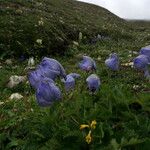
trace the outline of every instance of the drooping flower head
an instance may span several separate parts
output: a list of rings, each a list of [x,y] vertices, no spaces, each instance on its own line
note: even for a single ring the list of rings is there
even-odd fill
[[[145,55],[140,55],[136,57],[133,61],[134,67],[139,70],[143,71],[147,70],[147,68],[149,61],[147,56]]]
[[[42,66],[44,68],[50,69],[50,70],[55,72],[59,72],[59,76],[65,78],[66,77],[66,73],[63,67],[57,60],[50,58],[44,57],[40,64],[40,66]]]
[[[29,72],[28,77],[30,85],[35,89],[39,88],[38,87],[39,82],[41,81],[43,77],[39,71],[37,70]]]
[[[105,65],[110,69],[114,71],[120,70],[119,69],[119,59],[117,54],[115,53],[111,53],[113,54],[110,54],[109,58],[105,60]]]
[[[142,55],[146,55],[148,58],[150,63],[150,45],[147,46],[142,48],[141,47],[140,54]]]
[[[66,79],[64,82],[65,86],[65,90],[68,92],[71,90],[73,90],[75,86],[75,80],[72,76],[68,75],[67,74]]]
[[[83,70],[88,71],[96,70],[96,64],[94,60],[92,58],[88,56],[84,56],[83,55],[82,60],[79,64],[79,68]]]
[[[44,66],[44,67],[40,65],[39,65],[37,70],[41,73],[40,74],[55,81],[55,80],[60,74],[60,72],[59,71],[51,70],[48,66]]]
[[[58,100],[61,99],[61,92],[59,88],[52,82],[51,82],[48,80],[42,80],[39,84],[39,85],[36,91],[36,98],[39,105],[43,107],[50,106],[53,102]]]
[[[34,57],[30,57],[28,61],[28,66],[31,67],[35,65],[35,62]]]
[[[89,145],[92,141],[91,131],[91,129],[88,134],[85,138],[86,141]]]
[[[48,78],[42,74],[41,75],[41,71],[39,70],[34,70],[36,71],[31,71],[28,75],[29,82],[31,86],[35,89],[37,89],[39,85],[40,82],[44,80],[48,82],[54,83],[54,81],[52,79]]]
[[[100,78],[95,74],[93,74],[89,76],[86,80],[88,88],[91,92],[96,92],[99,88],[101,83],[100,82]]]

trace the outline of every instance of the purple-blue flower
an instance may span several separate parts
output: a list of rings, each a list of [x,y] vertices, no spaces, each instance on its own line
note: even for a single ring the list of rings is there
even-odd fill
[[[89,76],[86,80],[88,88],[91,92],[96,92],[99,88],[101,83],[100,82],[100,78],[95,74],[93,74]]]
[[[48,71],[48,69],[54,72],[60,76],[64,78],[66,77],[66,73],[63,67],[57,60],[50,58],[44,57],[39,66],[40,66],[47,69]]]
[[[61,99],[62,95],[61,97],[61,92],[59,88],[52,82],[51,82],[48,80],[42,80],[39,84],[39,85],[36,91],[36,98],[39,105],[43,107],[50,106],[53,102],[58,100]]]
[[[28,75],[29,82],[31,86],[35,89],[37,89],[39,85],[40,82],[44,80],[49,82],[54,83],[54,81],[53,80],[42,75],[40,70],[37,70],[30,72]]]
[[[119,70],[119,59],[117,54],[115,53],[111,53],[113,54],[110,54],[109,58],[105,60],[105,65],[112,70],[115,71]]]
[[[140,55],[136,57],[133,61],[134,67],[139,70],[143,71],[147,70],[148,65],[149,61],[147,56],[145,55]]]
[[[91,57],[87,56],[83,56],[83,58],[81,62],[79,64],[79,68],[83,70],[88,71],[96,70],[96,63],[95,62]]]
[[[60,74],[60,72],[59,71],[51,70],[48,66],[42,67],[44,66],[39,65],[37,70],[38,70],[40,74],[55,81],[55,80]]]
[[[148,57],[150,63],[150,45],[142,48],[141,47],[140,54],[145,55]]]
[[[29,72],[28,77],[30,85],[35,89],[37,89],[39,83],[42,79],[43,77],[40,72],[36,70],[37,71],[33,71]]]
[[[64,82],[65,86],[65,90],[68,92],[71,90],[73,90],[75,86],[75,80],[71,75],[67,75],[66,78],[66,80]]]

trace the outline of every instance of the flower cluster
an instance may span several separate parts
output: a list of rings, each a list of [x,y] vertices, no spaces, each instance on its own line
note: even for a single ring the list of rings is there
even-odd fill
[[[105,65],[112,70],[115,71],[119,70],[119,59],[117,54],[115,53],[111,53],[113,54],[110,54],[109,58],[105,60]]]
[[[37,101],[40,106],[47,106],[51,105],[54,101],[61,99],[61,93],[60,89],[56,86],[55,82],[54,82],[58,75],[59,76],[65,79],[66,75],[65,71],[63,67],[57,60],[45,57],[43,59],[36,69],[36,70],[30,72],[28,76],[29,80],[29,81],[31,85],[36,91],[36,97]]]
[[[33,72],[32,70],[28,75],[28,78],[31,86],[35,89],[36,93],[36,98],[39,105],[44,107],[45,106],[50,106],[53,102],[58,100],[61,99],[62,96],[61,91],[57,85],[56,87],[55,81],[57,77],[61,77],[63,79],[65,87],[65,90],[68,92],[73,89],[74,89],[75,85],[75,79],[80,78],[80,75],[76,73],[71,73],[67,75],[66,74],[65,70],[61,64],[56,60],[51,58],[44,57],[40,63],[36,68]]]
[[[82,129],[88,128],[89,130],[89,131],[86,137],[85,136],[85,140],[89,145],[92,141],[92,135],[91,137],[92,131],[93,130],[96,128],[96,124],[97,124],[96,120],[94,120],[90,123],[92,124],[87,125],[89,124],[84,124],[80,125],[80,130],[84,130]]]
[[[64,79],[63,82],[64,82],[65,90],[68,92],[72,91],[75,87],[75,79],[80,78],[80,75],[76,73],[71,73],[67,75],[64,68],[63,67],[57,60],[50,58],[44,57],[40,64],[37,66],[36,70],[30,72],[28,77],[31,85],[36,91],[36,95],[37,101],[40,106],[47,106],[51,105],[54,101],[60,99],[61,97],[61,90],[56,86],[55,81],[57,77],[60,77]],[[133,66],[137,69],[143,71],[144,71],[146,77],[150,77],[150,74],[148,68],[149,63],[150,65],[150,46],[145,47],[140,50],[140,55],[136,57],[133,61]],[[88,72],[96,71],[96,64],[94,60],[90,57],[88,56],[83,56],[81,61],[78,66],[82,70]],[[99,88],[101,84],[100,79],[96,74],[90,74],[92,75],[88,76],[86,80],[87,86],[90,92],[94,93],[94,92],[98,91]],[[115,53],[111,53],[113,54],[110,54],[109,58],[105,60],[105,65],[112,70],[115,71],[119,70],[119,59],[117,54]]]
[[[150,78],[150,73],[148,69],[150,69],[148,67],[150,64],[150,45],[142,48],[141,49],[139,55],[140,56],[138,56],[133,60],[134,68],[138,69],[139,70],[144,72],[145,77]]]

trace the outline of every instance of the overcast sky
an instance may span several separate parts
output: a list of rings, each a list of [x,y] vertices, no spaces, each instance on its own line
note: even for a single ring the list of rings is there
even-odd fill
[[[121,17],[121,18],[132,19],[143,19],[150,20],[150,0],[78,0],[80,1],[96,4],[102,6],[106,8],[115,14]]]

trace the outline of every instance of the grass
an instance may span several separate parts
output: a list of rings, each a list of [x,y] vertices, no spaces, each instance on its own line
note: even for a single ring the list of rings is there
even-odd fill
[[[0,149],[5,150],[9,149],[26,150],[76,150],[80,149],[85,150],[111,150],[149,150],[150,140],[150,82],[144,78],[142,73],[137,71],[133,68],[121,65],[119,72],[113,72],[105,68],[104,61],[111,52],[117,52],[119,56],[121,64],[132,61],[137,55],[133,52],[138,52],[140,48],[149,44],[149,33],[150,29],[147,22],[144,25],[139,22],[127,22],[118,18],[105,10],[96,6],[69,0],[59,1],[50,1],[46,0],[40,1],[26,1],[17,0],[14,2],[8,0],[0,2],[1,11],[0,28],[0,43],[1,54],[0,85]],[[16,53],[19,56],[23,54],[38,56],[36,64],[40,61],[40,56],[45,56],[52,57],[60,61],[68,73],[72,72],[76,72],[81,75],[81,79],[77,80],[75,90],[70,93],[65,93],[63,84],[58,78],[57,84],[61,89],[63,96],[62,101],[54,103],[50,108],[40,108],[36,102],[34,90],[27,84],[23,83],[12,89],[6,87],[7,81],[11,75],[26,75],[27,73],[24,69],[27,64],[27,60],[22,62],[12,57],[13,65],[6,65],[3,58],[9,57]],[[84,73],[77,67],[78,61],[78,55],[88,54],[96,61],[97,69],[96,74],[101,78],[101,87],[97,94],[91,95],[87,90],[85,80],[90,73]],[[86,143],[85,139],[90,129],[80,130],[80,124],[90,124],[94,119],[97,122],[96,129],[92,131],[92,141],[90,145]],[[93,45],[89,42],[97,33],[110,38],[103,39]],[[20,93],[25,97],[21,100],[9,100],[9,96],[16,92]],[[84,38],[79,42],[79,46],[72,44],[72,41],[78,41],[78,35],[81,31]],[[45,25],[41,26],[35,26],[42,17]],[[39,46],[36,42],[37,39],[43,39],[43,44]],[[44,50],[43,54],[38,55],[38,50]],[[64,50],[63,56],[60,50]],[[56,50],[54,55],[54,49]],[[136,84],[137,88],[134,88]]]
[[[98,33],[102,35],[117,38],[125,36],[130,37],[130,32],[131,30],[127,23],[124,20],[120,19],[106,10],[93,5],[85,4],[80,2],[69,0],[63,0],[65,1],[57,0],[58,1],[52,0],[51,1],[47,0],[29,1],[17,0],[13,2],[9,0],[3,0],[0,2],[1,14],[0,25],[1,29],[0,34],[0,56],[3,58],[13,56],[19,56],[24,55],[28,56],[35,55],[57,54],[62,54],[67,51],[69,46],[73,40],[77,41],[79,32],[82,32],[84,36],[88,39],[93,37]],[[37,44],[36,39],[42,39],[42,45]],[[42,20],[43,24],[40,23]]]
[[[29,85],[24,84],[12,89],[4,88],[4,84],[7,80],[9,76],[13,74],[24,75],[24,68],[27,63],[27,61],[20,65],[16,61],[17,69],[13,73],[11,67],[4,66],[1,72],[1,82],[3,85],[1,88],[1,101],[5,103],[1,105],[1,116],[0,130],[2,131],[0,135],[1,139],[1,149],[80,149],[137,149],[142,150],[140,149],[148,150],[149,146],[149,142],[150,123],[149,118],[150,113],[149,109],[150,105],[149,101],[150,97],[149,91],[150,83],[144,78],[142,74],[129,67],[121,67],[121,70],[116,73],[109,70],[105,67],[103,61],[108,53],[105,50],[101,49],[101,53],[102,61],[97,61],[98,69],[96,73],[100,76],[102,84],[100,90],[96,95],[92,95],[87,91],[85,81],[86,77],[90,74],[85,74],[76,67],[78,61],[76,57],[67,57],[67,63],[65,57],[57,58],[64,66],[68,72],[77,72],[81,74],[82,78],[76,82],[76,87],[74,91],[69,94],[64,92],[63,84],[57,81],[58,86],[62,89],[63,97],[61,101],[54,104],[48,108],[40,108],[37,104],[35,98],[35,93]],[[85,141],[85,136],[89,133],[86,129],[82,131],[79,128],[81,124],[88,124],[93,120],[97,121],[96,129],[92,131],[92,142],[89,146]],[[23,100],[9,100],[8,98],[12,92],[19,92],[24,96]],[[100,42],[96,45],[91,46],[95,51],[99,50]],[[88,54],[88,50],[84,47],[88,45],[81,44],[78,49],[84,49]],[[128,56],[121,50],[119,54],[122,58],[126,58]],[[138,85],[137,89],[132,88],[134,85]],[[96,53],[92,55],[96,60]]]

